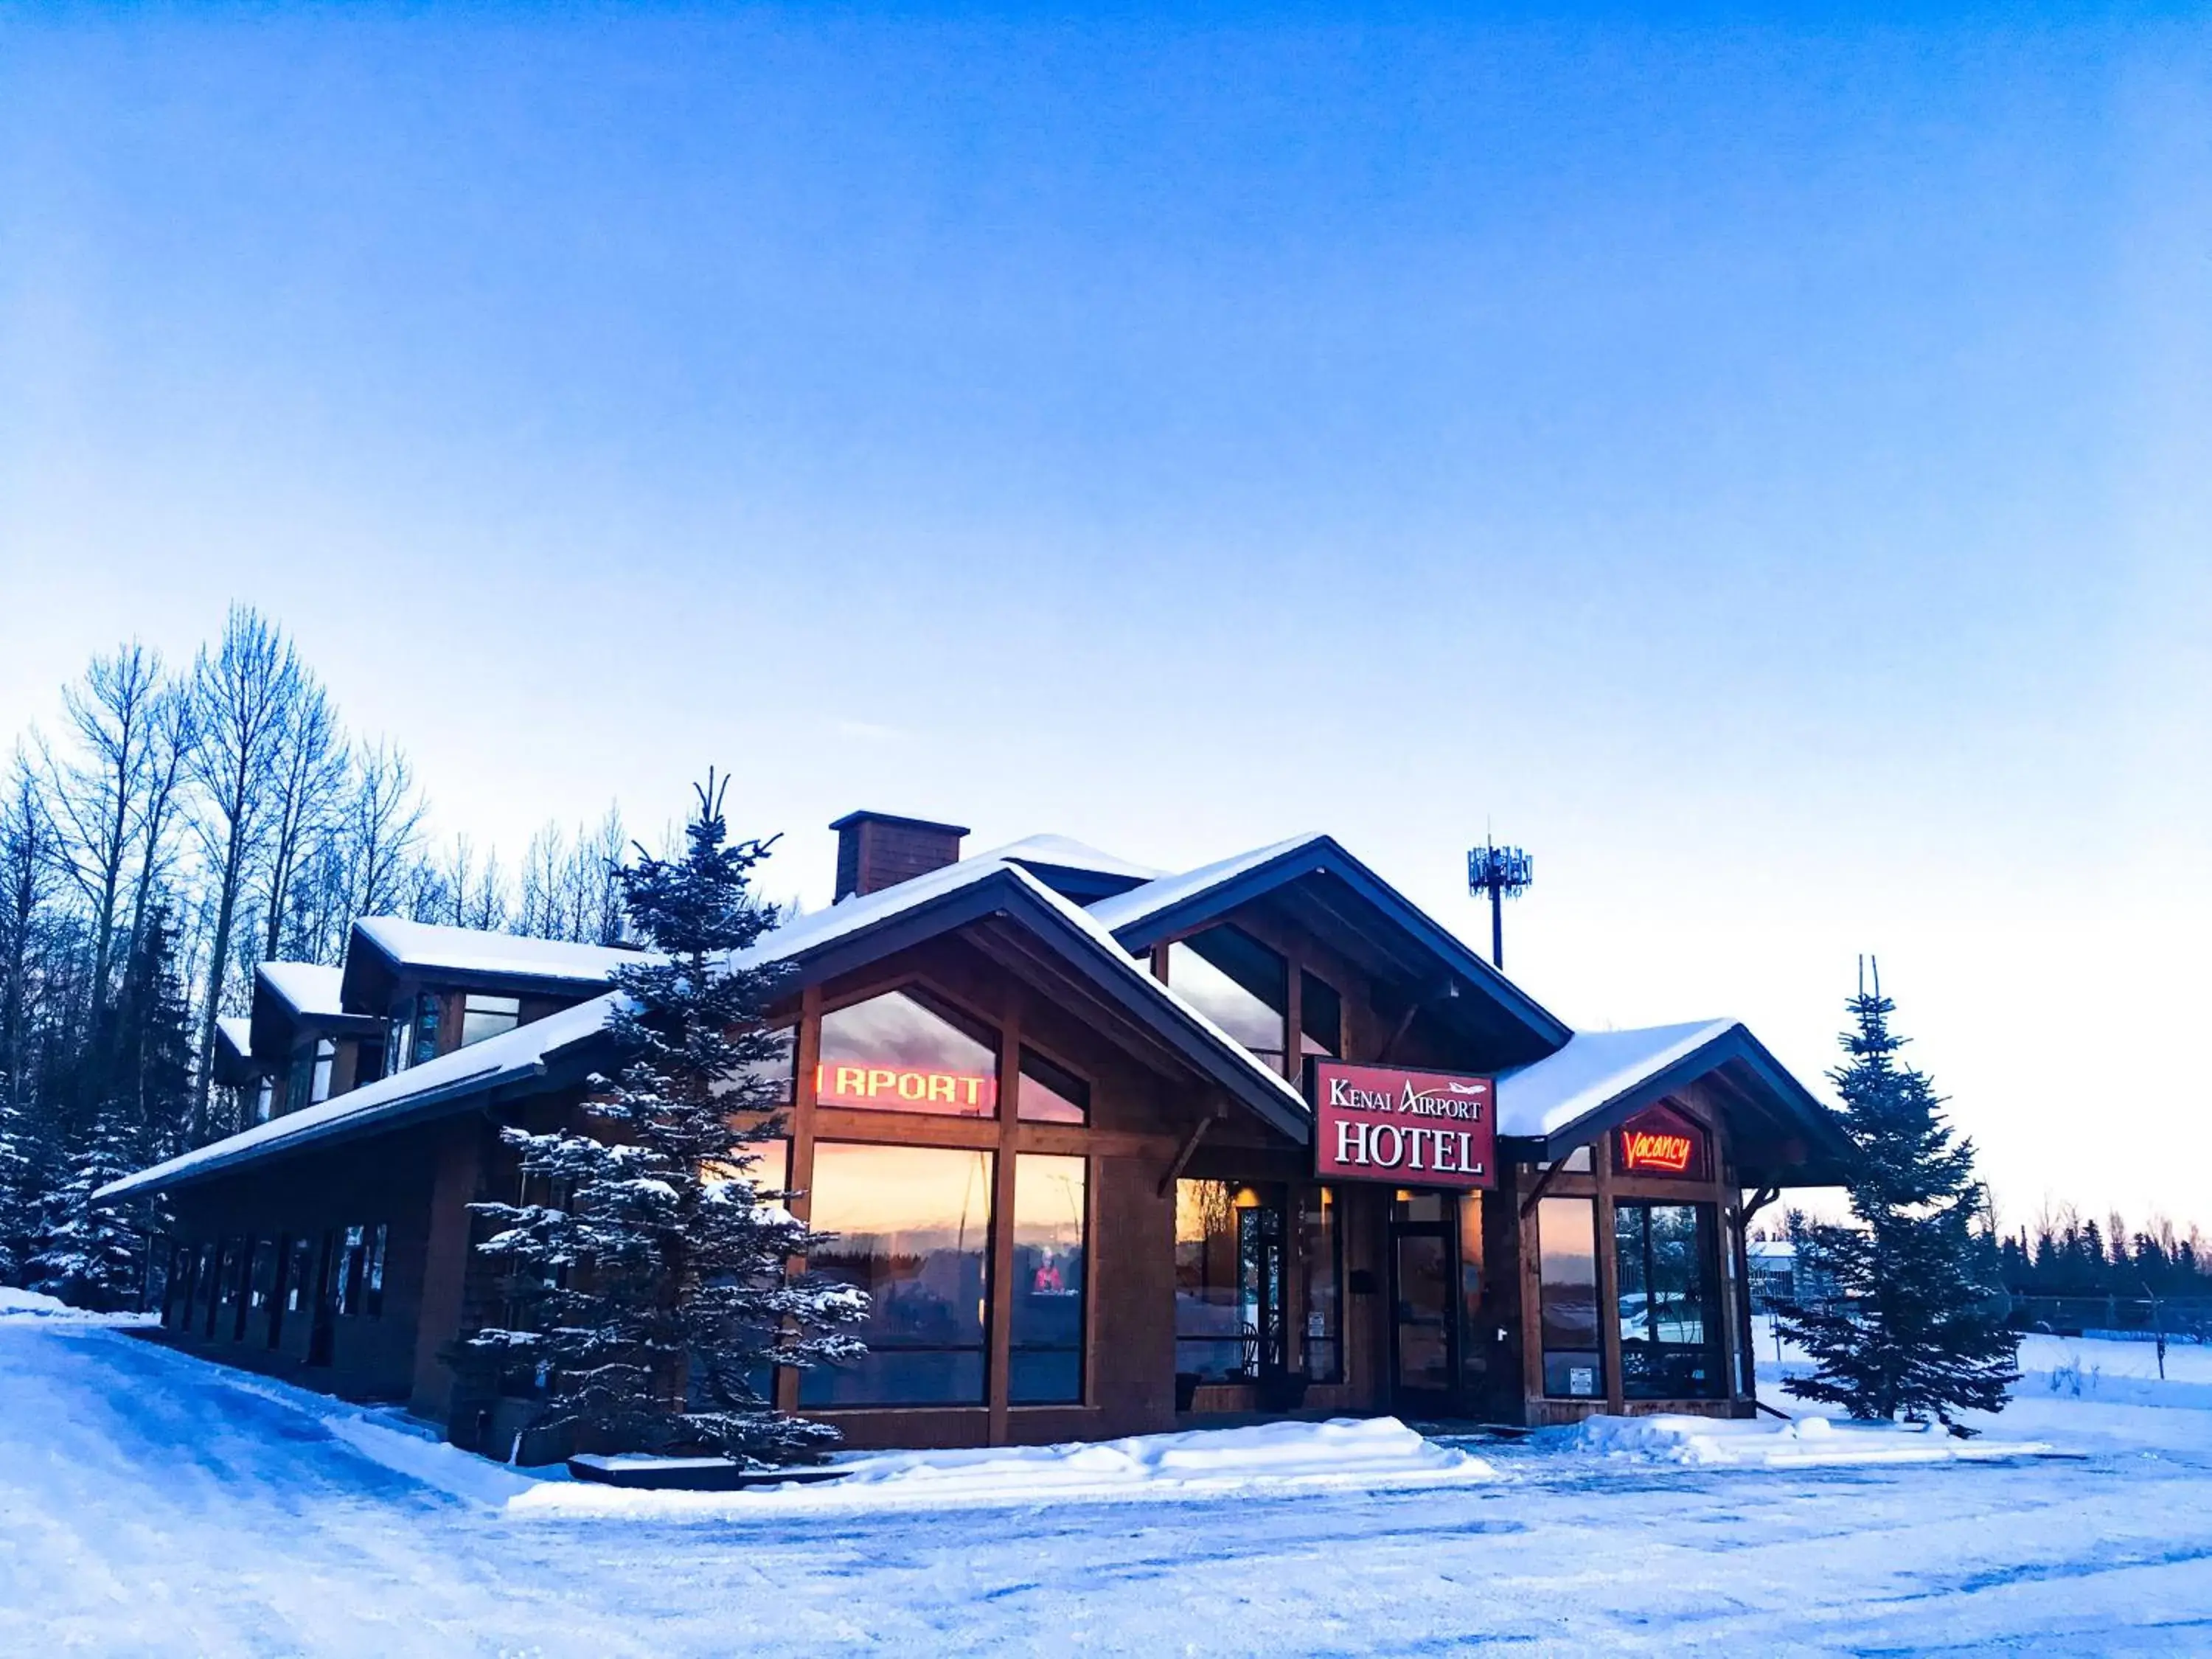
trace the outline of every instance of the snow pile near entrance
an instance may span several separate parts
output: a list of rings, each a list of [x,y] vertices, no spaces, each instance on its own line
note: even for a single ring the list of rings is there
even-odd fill
[[[1811,1415],[1788,1421],[1717,1419],[1689,1414],[1656,1414],[1645,1416],[1594,1416],[1571,1427],[1541,1431],[1534,1437],[1549,1450],[1650,1463],[1774,1469],[1832,1465],[1905,1464],[2002,1459],[2049,1454],[2052,1448],[2042,1441],[1957,1440],[1938,1427],[1913,1427],[1888,1423],[1840,1422]]]
[[[101,1313],[75,1307],[52,1297],[29,1291],[0,1285],[0,1319],[28,1319],[67,1323],[129,1326],[148,1325],[158,1322],[156,1316],[136,1313]]]
[[[509,1500],[508,1513],[526,1516],[631,1516],[651,1519],[722,1518],[827,1510],[927,1508],[1146,1498],[1212,1497],[1243,1490],[1376,1488],[1479,1483],[1499,1479],[1493,1467],[1468,1453],[1430,1442],[1394,1418],[1263,1425],[1038,1447],[1010,1447],[843,1455],[830,1465],[848,1471],[841,1480],[813,1485],[791,1484],[736,1492],[645,1491],[586,1483],[547,1482]]]

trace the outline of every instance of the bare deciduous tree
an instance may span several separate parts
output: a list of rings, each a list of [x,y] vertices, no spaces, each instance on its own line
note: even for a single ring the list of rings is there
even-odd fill
[[[81,683],[64,689],[64,705],[80,752],[72,759],[58,760],[42,744],[41,753],[64,867],[90,905],[94,937],[92,1005],[96,1011],[106,1006],[123,884],[140,831],[158,726],[163,676],[158,654],[134,641],[91,661]]]
[[[265,852],[276,764],[306,681],[295,652],[276,628],[248,607],[232,608],[218,648],[198,653],[191,680],[192,717],[198,740],[191,750],[189,771],[194,787],[192,823],[202,848],[213,899],[191,1127],[195,1144],[205,1139],[214,1042],[232,959],[240,901]]]

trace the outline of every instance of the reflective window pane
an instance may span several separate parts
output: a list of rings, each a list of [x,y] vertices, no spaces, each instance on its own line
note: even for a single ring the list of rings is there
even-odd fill
[[[821,1105],[988,1118],[997,1110],[998,1039],[994,1032],[922,993],[910,990],[891,993],[823,1015],[817,1094]]]
[[[993,1156],[985,1152],[828,1143],[816,1146],[810,1224],[839,1237],[809,1258],[809,1267],[866,1291],[872,1299],[868,1316],[854,1333],[868,1346],[866,1356],[849,1364],[801,1371],[800,1402],[811,1407],[980,1404],[985,1398],[985,1340]]]
[[[1279,955],[1236,928],[1220,926],[1170,946],[1168,984],[1254,1054],[1279,1066],[1283,1055],[1287,1012],[1287,964]]]
[[[520,999],[471,994],[465,997],[460,1044],[465,1047],[514,1030],[520,1022]]]
[[[1342,1020],[1341,1000],[1334,988],[1309,973],[1302,973],[1300,1001],[1301,1054],[1335,1057],[1342,1054]]]
[[[1090,1111],[1090,1085],[1026,1047],[1022,1050],[1017,1115],[1023,1121],[1082,1124],[1088,1121]]]
[[[1544,1197],[1538,1203],[1538,1221],[1540,1297],[1540,1336],[1544,1389],[1547,1395],[1571,1398],[1597,1398],[1604,1395],[1598,1322],[1595,1203],[1589,1199]]]
[[[1086,1166],[1083,1158],[1023,1154],[1016,1161],[1009,1397],[1012,1404],[1079,1402],[1083,1393]]]
[[[1304,1370],[1310,1381],[1330,1384],[1343,1381],[1341,1206],[1333,1188],[1308,1187],[1300,1192],[1298,1225],[1300,1254],[1303,1264],[1304,1323],[1303,1336]]]
[[[1713,1206],[1622,1202],[1614,1210],[1624,1395],[1645,1399],[1711,1399],[1723,1394],[1725,1378],[1721,1362]]]
[[[1206,1382],[1249,1381],[1284,1367],[1282,1310],[1282,1218],[1279,1190],[1214,1181],[1179,1181],[1176,1199],[1176,1370]]]

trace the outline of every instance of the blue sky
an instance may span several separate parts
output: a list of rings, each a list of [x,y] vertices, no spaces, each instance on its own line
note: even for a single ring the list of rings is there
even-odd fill
[[[58,11],[0,7],[0,714],[42,720],[86,653],[135,632],[181,655],[246,599],[290,627],[358,725],[410,749],[448,830],[517,845],[547,816],[663,817],[708,762],[744,767],[743,822],[792,834],[775,884],[821,898],[833,815],[861,804],[971,823],[980,844],[1048,827],[1168,865],[1322,826],[1474,937],[1459,858],[1487,823],[1536,853],[1540,886],[1510,917],[1509,965],[1568,1019],[1620,1025],[1736,1012],[1808,1077],[1826,1067],[1856,953],[1870,949],[2015,1217],[2053,1194],[2197,1217],[2212,1127],[2198,1040],[2212,883],[2212,27],[2145,12],[1685,22],[1210,9]]]

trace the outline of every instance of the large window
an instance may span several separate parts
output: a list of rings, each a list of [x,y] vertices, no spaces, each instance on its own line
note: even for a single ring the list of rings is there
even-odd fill
[[[1458,1196],[1461,1365],[1463,1404],[1469,1410],[1487,1399],[1491,1319],[1486,1307],[1482,1192],[1472,1191]]]
[[[1168,981],[1172,989],[1255,1055],[1280,1070],[1284,1053],[1287,1011],[1287,964],[1281,956],[1237,928],[1218,926],[1170,946]]]
[[[1343,1381],[1341,1206],[1333,1188],[1302,1188],[1298,1205],[1298,1230],[1304,1285],[1304,1373],[1313,1382],[1333,1383]]]
[[[1339,1057],[1342,1053],[1342,1010],[1340,996],[1331,985],[1310,973],[1302,972],[1300,1006],[1301,1056]]]
[[[295,1052],[287,1081],[285,1110],[289,1113],[327,1100],[330,1095],[337,1044],[329,1039],[320,1039]]]
[[[1719,1397],[1724,1391],[1717,1291],[1714,1208],[1711,1205],[1622,1202],[1614,1210],[1623,1394],[1638,1399],[1695,1399]]]
[[[1022,1121],[1083,1124],[1089,1120],[1091,1091],[1087,1083],[1024,1046],[1021,1054],[1021,1074],[1018,1087],[1018,1115]]]
[[[1013,1404],[1080,1402],[1083,1394],[1084,1370],[1086,1165],[1080,1157],[1022,1154],[1016,1160],[1009,1399]]]
[[[1544,1393],[1548,1396],[1595,1399],[1604,1393],[1598,1319],[1595,1202],[1586,1198],[1545,1197],[1538,1202],[1541,1350]]]
[[[516,1029],[520,1022],[520,998],[471,994],[465,997],[459,1046],[465,1047]]]
[[[1282,1212],[1279,1198],[1252,1186],[1205,1180],[1185,1180],[1176,1183],[1176,1370],[1201,1382],[1244,1382],[1284,1368]]]
[[[384,1070],[386,1076],[436,1058],[440,1018],[438,997],[426,991],[393,1004],[389,1018]]]
[[[971,1117],[993,1117],[997,1110],[998,1040],[995,1032],[916,988],[888,994],[823,1015],[816,1097],[821,1105]]]
[[[993,1155],[986,1152],[827,1143],[815,1147],[810,1224],[838,1237],[809,1258],[809,1267],[868,1292],[870,1313],[855,1333],[867,1346],[866,1354],[849,1364],[807,1370],[800,1373],[800,1403],[811,1407],[981,1404],[985,1399],[985,1341]]]

